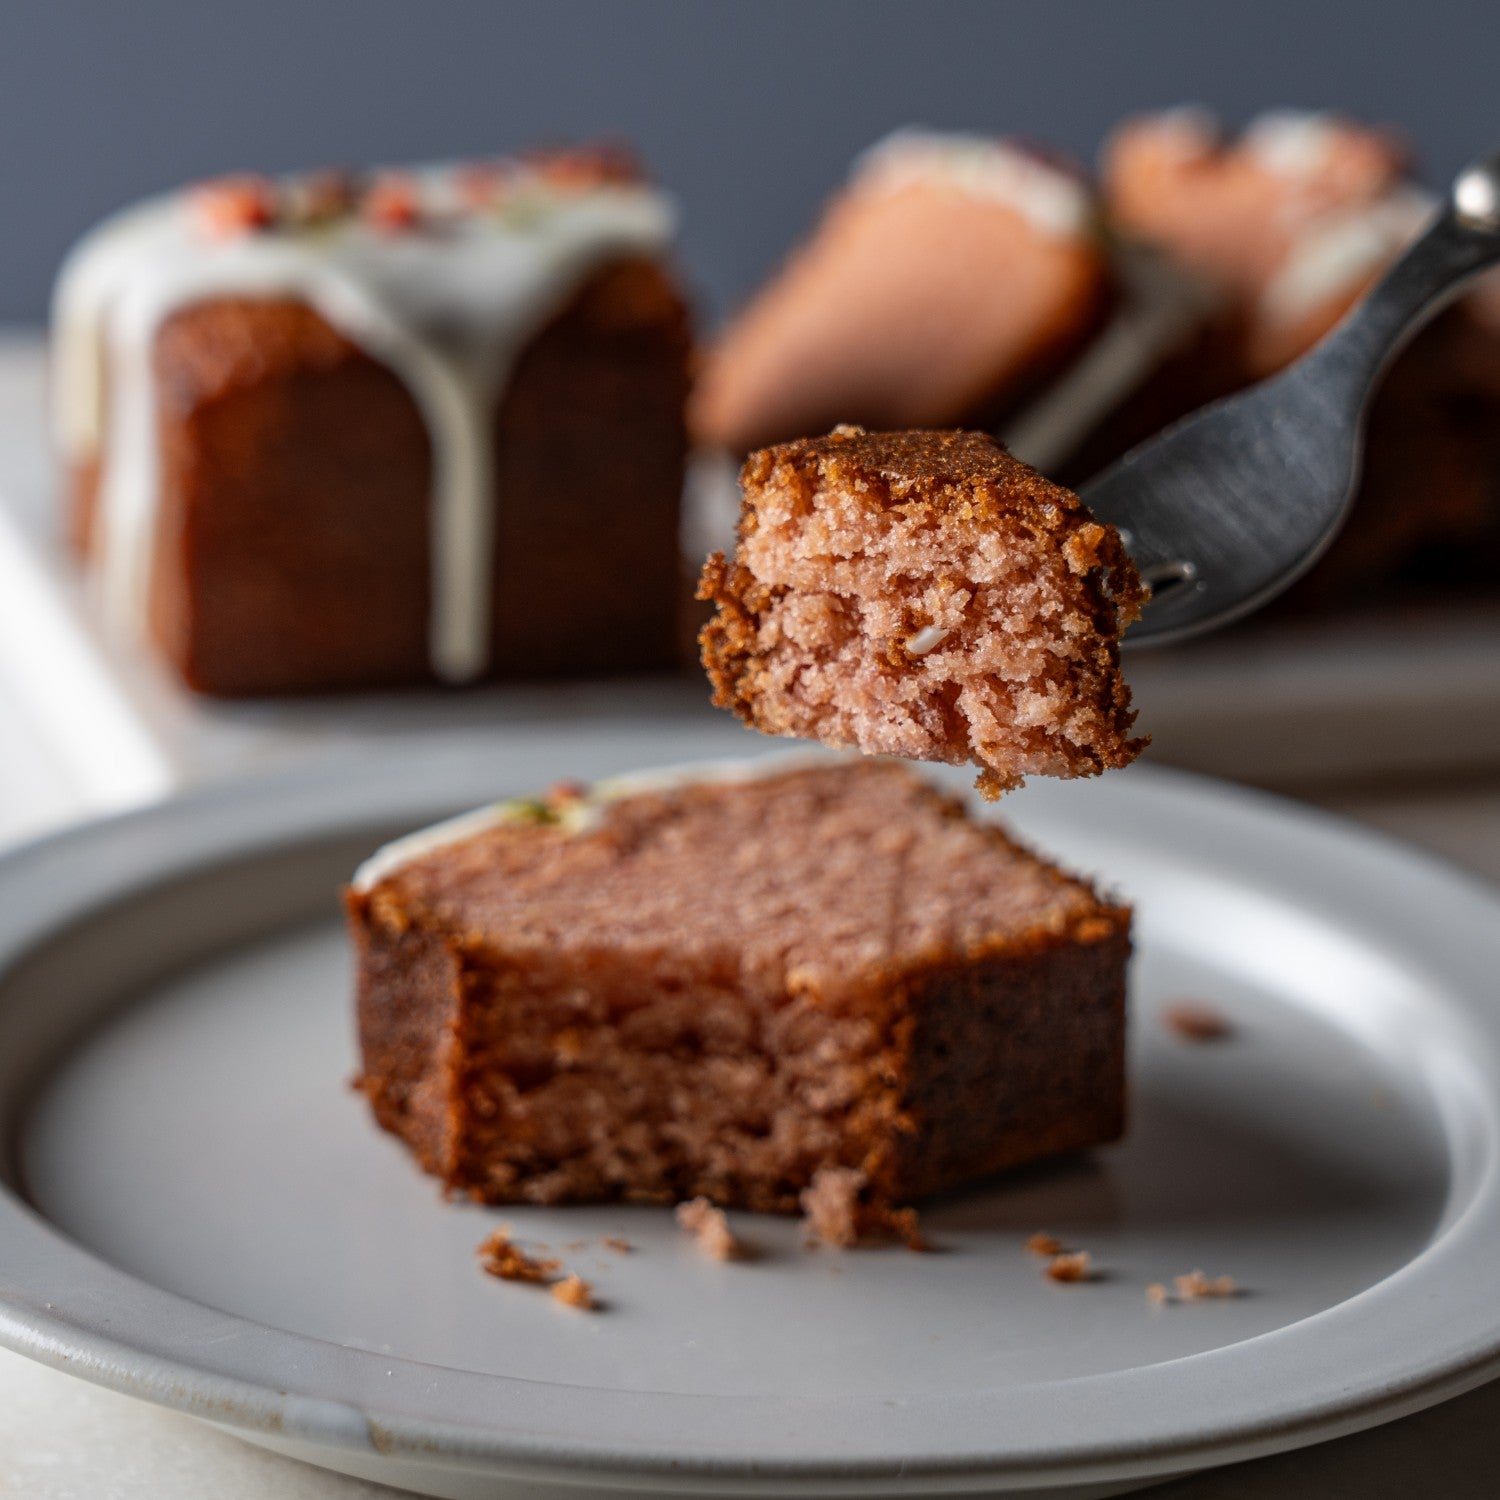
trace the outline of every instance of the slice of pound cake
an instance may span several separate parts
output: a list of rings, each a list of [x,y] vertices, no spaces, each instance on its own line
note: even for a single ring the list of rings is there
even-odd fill
[[[381,1124],[405,1140],[421,1165],[452,1188],[487,1202],[676,1201],[702,1196],[724,1206],[791,1212],[820,1170],[854,1170],[875,1203],[911,1199],[1005,1167],[1115,1139],[1123,1130],[1125,987],[1131,913],[1023,849],[995,824],[976,822],[919,774],[893,763],[820,761],[816,765],[632,781],[497,806],[389,846],[362,867],[346,897],[358,958],[362,1085]]]
[[[1119,637],[1147,595],[1116,531],[1094,521],[1078,498],[1017,460],[983,434],[958,432],[873,433],[842,426],[826,437],[789,443],[751,455],[742,473],[743,505],[736,556],[709,558],[699,591],[718,608],[699,638],[716,701],[761,731],[918,760],[979,764],[981,792],[995,797],[1028,774],[1087,776],[1131,761],[1146,742],[1129,737],[1134,715],[1119,664]]]
[[[691,418],[697,440],[737,453],[851,421],[873,426],[991,425],[1024,403],[1071,363],[1108,317],[1115,294],[1111,264],[1096,226],[1092,194],[1083,175],[1016,142],[926,131],[899,131],[864,154],[808,241],[738,316],[706,359],[695,390]]]
[[[1137,424],[1163,404],[1154,387],[1187,375],[1209,305],[1195,278],[1180,276],[1166,258],[1119,242],[1104,230],[1102,206],[1081,167],[1023,140],[903,128],[864,152],[814,230],[704,354],[689,408],[696,442],[741,457],[752,449],[853,423],[873,428],[962,427],[996,431],[1021,458],[1052,471],[1113,432],[1119,420]]]

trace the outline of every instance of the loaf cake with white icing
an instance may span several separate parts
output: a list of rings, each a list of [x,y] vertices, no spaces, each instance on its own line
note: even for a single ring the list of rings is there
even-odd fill
[[[73,540],[92,568],[109,628],[152,641],[192,689],[235,696],[664,668],[676,660],[681,580],[678,539],[690,343],[689,319],[669,266],[674,208],[617,153],[589,147],[494,162],[369,173],[227,178],[139,204],[92,231],[65,262],[55,294],[53,379],[56,438],[70,496]]]

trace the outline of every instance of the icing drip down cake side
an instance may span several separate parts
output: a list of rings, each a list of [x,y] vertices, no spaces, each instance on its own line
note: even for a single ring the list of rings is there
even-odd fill
[[[54,298],[54,415],[76,546],[96,576],[99,605],[112,633],[151,640],[191,688],[225,697],[651,669],[675,662],[681,578],[678,545],[690,326],[669,265],[673,205],[615,152],[583,148],[497,162],[370,173],[228,178],[149,201],[106,221],[65,262]]]

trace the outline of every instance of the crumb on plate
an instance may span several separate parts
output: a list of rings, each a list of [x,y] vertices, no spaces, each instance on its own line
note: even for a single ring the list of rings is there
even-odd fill
[[[592,1286],[579,1275],[570,1273],[553,1283],[550,1288],[551,1296],[557,1301],[568,1306],[585,1310],[595,1309],[597,1305],[594,1299]]]
[[[1091,1256],[1087,1250],[1053,1255],[1045,1267],[1045,1274],[1054,1281],[1064,1283],[1076,1283],[1093,1279]]]
[[[707,1198],[701,1196],[678,1204],[675,1213],[677,1224],[694,1237],[699,1248],[711,1258],[722,1261],[741,1259],[745,1249],[729,1227],[727,1215]]]
[[[815,1173],[811,1183],[800,1195],[806,1242],[850,1249],[866,1239],[897,1239],[914,1251],[927,1249],[914,1208],[895,1208],[871,1197],[867,1175],[855,1168],[823,1167]]]
[[[1225,1298],[1237,1295],[1238,1287],[1231,1276],[1225,1275],[1210,1278],[1202,1270],[1196,1269],[1188,1273],[1174,1277],[1174,1285],[1177,1297],[1181,1301],[1194,1301],[1215,1298]]]
[[[491,1234],[482,1242],[477,1251],[482,1269],[488,1274],[503,1280],[539,1283],[549,1282],[560,1268],[560,1262],[553,1258],[537,1258],[522,1250],[513,1240],[508,1227],[502,1227]]]
[[[1179,1037],[1192,1042],[1207,1042],[1221,1040],[1231,1035],[1233,1029],[1227,1018],[1216,1009],[1200,1002],[1181,1002],[1166,1007],[1161,1013],[1162,1022]]]
[[[1048,1233],[1040,1231],[1030,1236],[1026,1242],[1025,1248],[1030,1254],[1050,1258],[1063,1253],[1065,1249],[1063,1241]]]
[[[598,1305],[594,1298],[591,1285],[578,1275],[568,1272],[559,1259],[531,1255],[516,1244],[507,1225],[492,1232],[479,1246],[477,1251],[482,1271],[501,1280],[547,1286],[552,1297],[560,1303],[580,1309],[595,1309]]]

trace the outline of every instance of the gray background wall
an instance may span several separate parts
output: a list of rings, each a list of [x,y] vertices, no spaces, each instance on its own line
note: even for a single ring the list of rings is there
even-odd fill
[[[219,171],[480,154],[541,140],[612,134],[632,139],[685,206],[685,256],[707,311],[722,311],[772,265],[861,146],[902,122],[1021,131],[1088,155],[1122,112],[1188,100],[1210,103],[1234,121],[1270,103],[1331,107],[1403,125],[1436,176],[1500,139],[1500,4],[1495,0],[968,0],[550,0],[426,0],[0,0],[0,321],[41,320],[53,268],[70,241],[100,214],[141,193]]]

